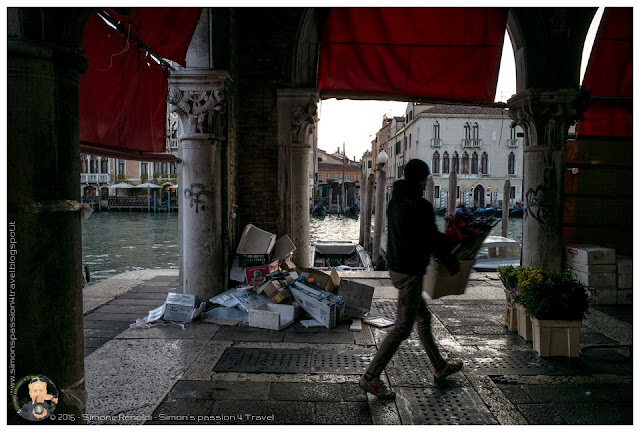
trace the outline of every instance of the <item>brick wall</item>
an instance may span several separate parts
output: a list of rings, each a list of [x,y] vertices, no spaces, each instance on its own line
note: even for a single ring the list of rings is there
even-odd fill
[[[292,55],[299,19],[302,13],[301,8],[236,8],[236,22],[238,35],[238,102],[237,147],[236,151],[237,165],[236,185],[237,189],[237,212],[239,229],[250,223],[270,232],[280,234],[277,229],[281,206],[278,195],[278,134],[277,111],[277,89],[290,87]]]

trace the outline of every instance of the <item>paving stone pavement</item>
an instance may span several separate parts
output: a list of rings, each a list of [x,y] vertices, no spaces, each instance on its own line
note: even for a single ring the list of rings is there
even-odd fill
[[[362,332],[349,331],[350,322],[342,323],[334,329],[306,328],[297,323],[279,332],[240,326],[230,327],[201,322],[147,329],[128,329],[130,324],[164,302],[167,292],[179,291],[177,276],[160,276],[142,281],[129,291],[85,315],[85,365],[88,396],[87,412],[90,424],[223,424],[266,425],[293,424],[389,425],[412,424],[454,425],[633,424],[633,362],[606,363],[585,358],[539,357],[530,343],[504,327],[505,302],[500,282],[493,273],[473,273],[466,294],[427,301],[434,316],[432,329],[445,355],[464,359],[464,370],[443,380],[434,380],[415,331],[401,346],[382,376],[398,394],[395,401],[382,401],[361,391],[356,383],[388,330],[363,324]],[[396,303],[388,276],[377,274],[365,281],[376,288],[371,314],[394,318]],[[615,344],[619,341],[589,326],[587,319],[581,329],[581,345]],[[632,320],[632,308],[605,309],[597,317],[628,325]],[[592,326],[599,329],[607,327],[593,321]]]

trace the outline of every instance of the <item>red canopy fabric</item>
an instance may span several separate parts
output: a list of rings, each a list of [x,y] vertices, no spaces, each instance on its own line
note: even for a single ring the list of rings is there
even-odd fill
[[[633,8],[606,8],[603,14],[585,74],[582,88],[591,90],[591,99],[589,109],[584,113],[585,120],[578,125],[578,137],[590,136],[631,138],[633,133]]]
[[[318,87],[324,98],[347,93],[393,97],[406,96],[439,99],[486,102],[494,102],[508,12],[508,8],[332,8],[323,31],[320,48],[318,79]]]
[[[82,46],[89,68],[80,80],[80,129],[81,151],[94,154],[121,154],[123,158],[147,160],[166,160],[166,155],[156,155],[165,151],[166,117],[167,72],[143,49],[119,31],[107,24],[95,13],[86,24]],[[109,11],[108,13],[143,43],[161,57],[174,61],[184,66],[187,49],[201,13],[202,8],[133,8],[128,18]]]

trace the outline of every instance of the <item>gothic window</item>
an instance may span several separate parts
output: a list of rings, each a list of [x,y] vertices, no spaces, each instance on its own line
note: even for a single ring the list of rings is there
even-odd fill
[[[515,125],[510,127],[510,139],[516,139],[516,127]]]
[[[440,126],[438,121],[435,121],[434,125],[433,123],[433,136],[434,140],[436,140],[440,139]]]
[[[118,159],[118,165],[117,174],[120,175],[124,175],[125,173],[125,160],[121,159]]]
[[[435,174],[439,174],[440,172],[439,166],[440,164],[440,156],[438,152],[437,151],[433,154],[432,165],[432,172]]]
[[[471,174],[478,174],[478,156],[476,152],[475,151],[472,155],[471,168]]]
[[[464,152],[462,156],[461,167],[461,173],[464,174],[469,174],[469,157],[467,152]]]
[[[481,163],[480,170],[481,174],[488,174],[488,156],[486,152],[483,152],[482,156],[481,157]]]
[[[453,159],[452,161],[453,165],[451,170],[452,172],[456,172],[458,175],[460,172],[460,161],[459,156],[457,152],[454,152]]]
[[[513,152],[510,152],[508,158],[508,174],[511,175],[515,175],[515,156]]]
[[[442,173],[444,174],[448,174],[449,172],[449,157],[448,152],[445,151],[443,154],[442,161]]]
[[[473,127],[473,133],[472,138],[477,140],[478,138],[479,140],[479,126],[477,122],[474,122]]]
[[[465,132],[465,139],[467,139],[467,140],[471,138],[470,133],[470,126],[468,122],[466,122],[464,126]]]
[[[104,156],[101,160],[100,165],[100,172],[103,173],[108,173],[108,158],[104,158]]]

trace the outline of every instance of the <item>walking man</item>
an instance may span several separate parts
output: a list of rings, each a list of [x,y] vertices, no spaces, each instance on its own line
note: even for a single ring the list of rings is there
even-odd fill
[[[437,229],[432,205],[422,197],[430,171],[426,163],[418,159],[412,159],[405,165],[404,178],[395,182],[391,199],[388,206],[388,265],[391,280],[398,291],[398,306],[396,322],[390,332],[385,338],[364,375],[360,379],[359,384],[362,389],[382,399],[395,399],[395,393],[388,388],[380,378],[382,372],[403,341],[408,338],[416,321],[420,340],[431,362],[435,378],[440,379],[460,370],[463,363],[459,360],[448,362],[443,359],[431,331],[431,315],[422,296],[422,282],[431,254],[448,268],[451,276],[460,271],[460,263],[450,252],[445,235]]]

